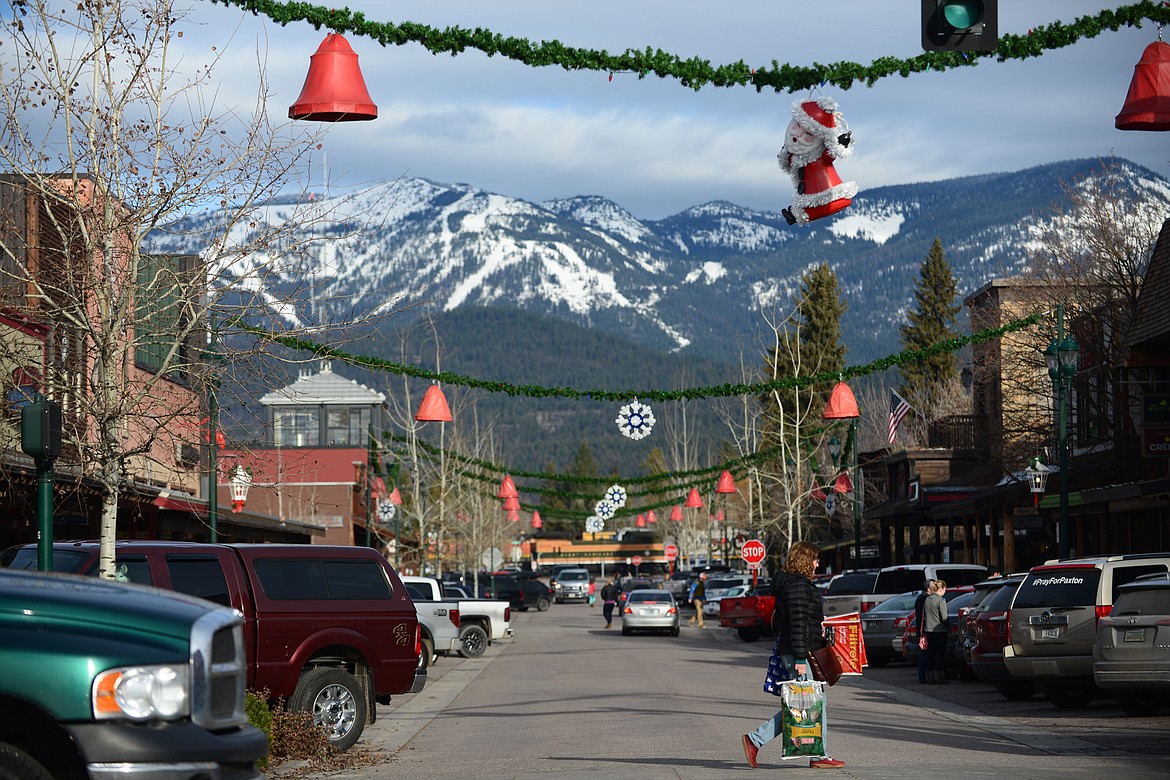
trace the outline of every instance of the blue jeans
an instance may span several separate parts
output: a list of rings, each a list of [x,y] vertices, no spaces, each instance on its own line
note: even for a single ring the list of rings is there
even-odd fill
[[[769,719],[760,724],[757,728],[748,733],[748,737],[755,746],[760,748],[777,737],[782,727],[783,707]],[[790,669],[795,670],[796,659],[793,655],[781,654],[784,665]],[[802,681],[812,680],[807,664],[805,662],[805,672],[793,678]]]

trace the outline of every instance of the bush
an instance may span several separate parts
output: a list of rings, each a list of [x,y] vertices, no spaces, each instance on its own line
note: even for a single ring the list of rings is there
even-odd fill
[[[297,760],[308,762],[309,766],[316,769],[328,768],[337,752],[329,743],[327,734],[324,729],[314,724],[310,714],[305,712],[288,710],[281,699],[270,700],[268,691],[265,689],[257,692],[247,691],[245,705],[249,723],[263,731],[268,739],[269,749],[267,757],[256,763],[261,770],[269,769],[284,762]]]

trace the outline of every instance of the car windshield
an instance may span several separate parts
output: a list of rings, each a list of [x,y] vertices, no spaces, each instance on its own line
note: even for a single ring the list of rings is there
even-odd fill
[[[640,589],[647,589],[653,586],[651,582],[643,580],[636,580],[623,584],[623,591],[627,592]]]
[[[1112,614],[1116,616],[1121,615],[1170,615],[1170,589],[1164,588],[1153,588],[1122,591],[1116,600]]]
[[[1014,582],[1009,582],[993,590],[990,596],[984,600],[981,606],[988,612],[1000,612],[1005,611],[1010,608],[1011,603],[1019,584],[1019,580]]]
[[[827,596],[842,595],[862,595],[874,593],[874,584],[877,578],[877,573],[860,573],[842,575],[829,583],[826,592]]]
[[[630,593],[629,600],[630,603],[651,603],[655,602],[662,603],[669,602],[673,600],[671,595],[666,591],[635,591]]]
[[[867,612],[866,617],[875,613],[888,613],[903,614],[913,609],[918,593],[910,592],[894,596],[882,602]]]
[[[1100,570],[1094,567],[1060,569],[1047,567],[1041,570],[1030,572],[1019,588],[1012,606],[1013,609],[1030,608],[1045,608],[1095,605],[1097,600],[1096,595],[1101,574]]]
[[[566,570],[561,572],[557,576],[557,580],[561,582],[576,581],[587,581],[589,578],[588,572],[584,570]]]
[[[706,588],[711,590],[731,588],[742,584],[742,580],[738,579],[712,579],[707,582]]]

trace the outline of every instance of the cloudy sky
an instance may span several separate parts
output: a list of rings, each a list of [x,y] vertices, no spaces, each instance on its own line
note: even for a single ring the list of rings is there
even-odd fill
[[[774,160],[795,99],[809,95],[706,86],[697,92],[670,79],[527,66],[472,50],[457,56],[433,55],[418,44],[384,48],[371,39],[349,35],[380,117],[374,122],[340,123],[331,128],[309,174],[323,186],[347,188],[406,175],[459,183],[532,201],[586,194],[607,196],[642,218],[659,218],[707,201],[723,199],[748,207],[776,211],[788,205],[793,188]],[[836,164],[842,177],[866,188],[1025,168],[1056,160],[1117,155],[1170,176],[1170,134],[1114,129],[1137,60],[1159,32],[1150,24],[1100,36],[1031,60],[883,79],[871,88],[826,86],[822,92],[836,99],[855,137],[855,155]],[[910,57],[922,51],[918,0],[836,0],[831,3],[688,0],[348,0],[347,6],[374,21],[485,28],[506,35],[616,52],[650,46],[684,58],[701,57],[718,66],[742,59],[750,65],[830,63],[847,60],[867,65],[880,56]],[[283,117],[300,92],[311,56],[326,34],[302,22],[283,27],[230,6],[195,1],[183,43],[198,54],[214,43],[228,54],[217,102],[250,106],[256,95],[257,50],[261,48],[274,97],[273,116]],[[1122,5],[1107,0],[1000,0],[1000,32],[1012,33]]]

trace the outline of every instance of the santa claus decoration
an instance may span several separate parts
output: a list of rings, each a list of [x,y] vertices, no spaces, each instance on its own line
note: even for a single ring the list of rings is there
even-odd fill
[[[779,166],[790,175],[796,190],[790,207],[781,211],[789,224],[806,224],[813,220],[832,215],[849,206],[858,189],[856,182],[843,182],[833,167],[834,160],[847,158],[852,154],[851,133],[833,98],[823,96],[813,99],[796,100],[792,106],[793,119],[787,127],[784,148],[778,155]]]

